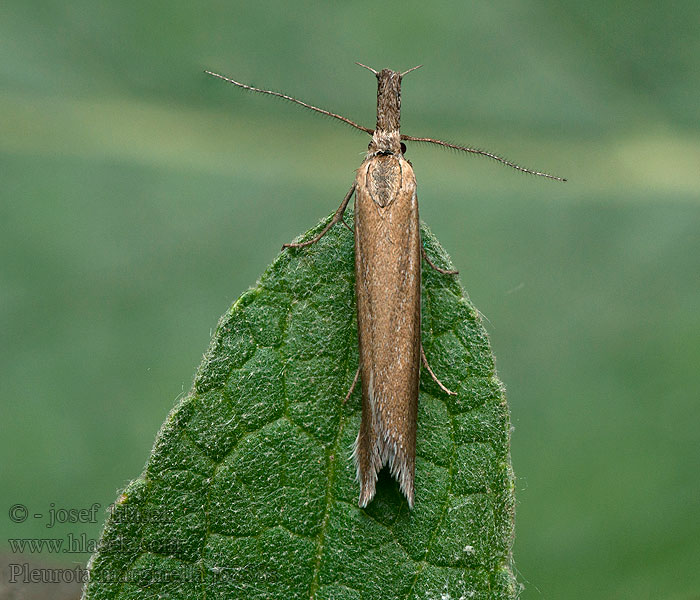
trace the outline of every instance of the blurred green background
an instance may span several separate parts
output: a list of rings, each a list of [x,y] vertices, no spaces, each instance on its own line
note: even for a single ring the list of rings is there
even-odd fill
[[[403,82],[403,132],[480,146],[526,165],[570,178],[565,185],[521,174],[489,161],[414,143],[407,152],[417,174],[422,215],[452,256],[466,290],[485,316],[512,410],[514,468],[518,477],[515,558],[524,599],[691,599],[700,597],[700,144],[700,6],[697,1],[661,2],[337,2],[24,2],[8,0],[0,8],[0,429],[0,542],[8,560],[17,560],[9,538],[99,534],[102,522],[46,527],[49,508],[108,507],[118,490],[141,471],[159,426],[179,395],[186,393],[219,316],[262,272],[282,245],[337,208],[363,157],[368,136],[280,101],[244,92],[202,74],[205,68],[286,93],[374,127],[376,79],[352,62],[403,70],[424,63]],[[84,564],[89,554],[42,553],[31,560],[67,565]],[[46,517],[13,523],[7,510],[17,502]]]

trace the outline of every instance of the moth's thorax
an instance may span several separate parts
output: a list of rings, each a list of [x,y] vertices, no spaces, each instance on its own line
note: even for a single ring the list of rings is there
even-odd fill
[[[378,207],[385,208],[392,204],[399,196],[403,196],[410,201],[415,192],[416,185],[413,170],[409,162],[400,154],[390,154],[378,153],[367,157],[358,171],[357,182],[358,186],[366,191]]]
[[[401,81],[401,73],[388,69],[384,69],[377,74],[378,85],[377,98],[377,124],[368,151],[368,156],[383,153],[399,155],[401,152],[400,129]]]

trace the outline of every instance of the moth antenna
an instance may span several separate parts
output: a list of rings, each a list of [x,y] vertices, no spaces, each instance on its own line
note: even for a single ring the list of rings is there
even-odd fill
[[[355,63],[355,64],[362,67],[367,69],[373,73],[376,75],[374,76],[378,76],[378,72],[372,68],[368,66],[358,62]]]
[[[556,176],[550,174],[529,169],[521,166],[497,155],[484,150],[454,144],[430,138],[420,138],[402,134],[400,140],[430,143],[456,150],[488,157],[507,166],[524,173],[535,175],[566,183],[567,179]]]
[[[220,74],[205,70],[205,73],[247,90],[274,96],[287,100],[324,115],[335,118],[353,127],[371,135],[374,133],[374,130],[362,126],[342,116],[306,103],[295,98],[278,92],[257,88],[234,80]]]
[[[401,78],[402,77],[409,73],[422,67],[424,65],[418,65],[401,73],[400,74]]]

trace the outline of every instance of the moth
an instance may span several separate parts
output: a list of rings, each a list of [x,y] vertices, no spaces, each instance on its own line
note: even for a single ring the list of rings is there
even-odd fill
[[[403,77],[420,66],[401,72],[385,69],[378,71],[358,63],[375,74],[378,83],[376,128],[372,130],[339,115],[313,106],[287,95],[250,86],[210,71],[206,73],[247,90],[276,96],[342,121],[372,136],[367,153],[348,192],[331,220],[317,236],[307,242],[284,244],[284,248],[308,246],[318,241],[335,225],[341,223],[349,200],[355,195],[354,231],[355,247],[355,281],[359,350],[359,367],[346,398],[350,397],[359,377],[362,393],[362,413],[360,429],[352,451],[360,487],[359,506],[363,508],[374,498],[379,471],[387,464],[411,508],[414,504],[415,459],[420,367],[422,363],[445,394],[455,394],[443,385],[429,367],[421,343],[421,257],[431,267],[444,274],[454,275],[458,272],[440,269],[430,261],[421,243],[415,175],[411,163],[405,158],[406,148],[404,141],[425,142],[488,157],[523,172],[561,181],[565,179],[525,168],[487,151],[453,144],[430,138],[413,137],[400,133],[401,82]]]

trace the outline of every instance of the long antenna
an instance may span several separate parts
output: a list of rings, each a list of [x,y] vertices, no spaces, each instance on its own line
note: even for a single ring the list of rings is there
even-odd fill
[[[422,138],[401,134],[401,140],[418,142],[431,143],[456,150],[479,155],[487,157],[519,171],[525,173],[543,177],[562,182],[566,182],[567,178],[562,178],[543,172],[533,170],[523,167],[504,158],[487,151],[476,148],[458,145],[430,138]]]
[[[436,139],[417,137],[401,134],[401,140],[429,143],[468,153],[484,156],[521,172],[563,182],[568,180],[547,173],[528,169],[490,152],[471,147],[458,145]],[[306,103],[295,98],[278,92],[257,88],[237,81],[209,70],[204,70],[207,74],[247,90],[278,97],[327,116],[335,118],[353,127],[370,135],[374,135],[374,130],[360,125],[342,116]],[[355,63],[365,68],[377,75],[377,71],[360,63]],[[419,65],[400,74],[402,76],[423,66]]]
[[[235,85],[241,88],[251,91],[270,95],[278,97],[300,105],[306,108],[334,118],[338,119],[355,128],[372,135],[374,130],[362,126],[342,116],[311,105],[290,96],[278,92],[262,89],[247,85],[216,73],[206,70],[205,73]]]

